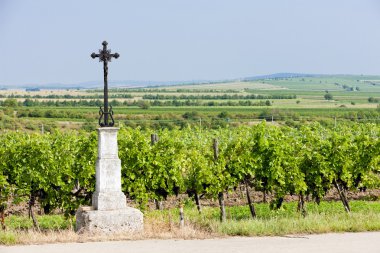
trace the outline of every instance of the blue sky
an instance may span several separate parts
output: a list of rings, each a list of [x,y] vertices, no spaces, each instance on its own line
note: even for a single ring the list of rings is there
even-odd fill
[[[234,78],[281,72],[323,73],[328,74],[380,74],[380,0],[268,0],[264,1],[250,0],[141,0],[137,1],[127,0],[122,1],[74,0],[57,1],[41,0],[0,0],[0,47],[1,51],[0,72],[0,85],[13,85],[35,83],[76,83],[94,80],[102,81],[101,63],[90,58],[90,54],[100,48],[102,40],[107,40],[112,51],[120,53],[121,57],[110,64],[110,80],[150,80],[155,81],[217,79]]]

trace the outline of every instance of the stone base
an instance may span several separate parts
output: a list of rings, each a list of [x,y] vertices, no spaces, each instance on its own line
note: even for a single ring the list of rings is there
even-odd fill
[[[124,194],[120,191],[116,191],[112,192],[113,191],[106,192],[108,191],[101,192],[95,191],[92,196],[92,207],[96,210],[106,211],[107,210],[115,210],[124,209],[127,207],[126,202],[126,198]]]
[[[76,213],[76,231],[79,233],[109,233],[132,232],[139,232],[143,230],[143,216],[142,212],[137,209],[129,207],[123,208],[125,209],[104,211],[100,210],[95,210],[91,207],[80,207]]]

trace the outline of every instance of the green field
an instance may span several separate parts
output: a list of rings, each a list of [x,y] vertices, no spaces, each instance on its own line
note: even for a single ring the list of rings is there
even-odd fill
[[[380,116],[380,76],[325,75],[293,78],[277,78],[248,81],[240,81],[187,85],[165,86],[145,88],[110,88],[110,101],[114,108],[115,118],[118,123],[136,126],[171,127],[180,126],[191,122],[210,121],[225,119],[228,124],[234,124],[259,121],[263,119],[276,121],[281,124],[287,120],[298,121],[333,120],[342,121],[362,121],[379,122]],[[0,128],[11,129],[10,125],[16,125],[13,129],[38,129],[44,122],[58,128],[81,128],[84,124],[88,130],[96,127],[98,108],[102,103],[102,90],[79,90],[43,90],[35,92],[28,92],[21,90],[0,90],[1,109],[0,114],[1,119]],[[213,123],[203,125],[207,127],[218,127]],[[18,105],[11,104],[8,100],[17,100]],[[324,97],[328,93],[332,97],[328,100]],[[253,99],[248,98],[248,96],[257,96]],[[156,97],[149,100],[145,97]],[[292,96],[291,100],[285,96]]]

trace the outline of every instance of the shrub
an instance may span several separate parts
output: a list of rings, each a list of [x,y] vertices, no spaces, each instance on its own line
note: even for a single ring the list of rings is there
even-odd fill
[[[324,96],[325,100],[333,100],[333,95],[330,93],[326,93]]]

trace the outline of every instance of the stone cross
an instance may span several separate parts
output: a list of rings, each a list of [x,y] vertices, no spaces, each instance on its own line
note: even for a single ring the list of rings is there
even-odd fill
[[[99,54],[93,53],[92,52],[91,56],[94,60],[97,56],[98,57],[100,62],[103,62],[104,76],[104,111],[102,107],[101,106],[99,112],[100,116],[99,121],[99,125],[102,127],[112,127],[114,124],[112,106],[109,106],[108,101],[108,82],[107,78],[108,74],[108,62],[111,62],[112,58],[113,58],[117,59],[120,55],[117,53],[112,54],[110,49],[106,49],[108,44],[105,40],[102,44],[103,45],[103,49],[99,49]]]
[[[112,107],[108,108],[108,86],[107,82],[108,64],[113,57],[118,59],[119,53],[111,54],[111,50],[107,49],[107,42],[103,41],[103,50],[99,50],[99,54],[92,53],[91,58],[99,57],[99,59],[104,65],[104,110],[100,107],[100,112],[99,125],[102,126],[98,129],[98,157],[96,161],[96,189],[92,196],[92,207],[80,207],[76,213],[76,231],[81,233],[88,232],[112,233],[121,232],[137,232],[143,230],[143,214],[139,210],[126,206],[126,198],[121,189],[121,162],[118,156],[117,133],[120,128],[112,127],[115,124],[112,116]]]

